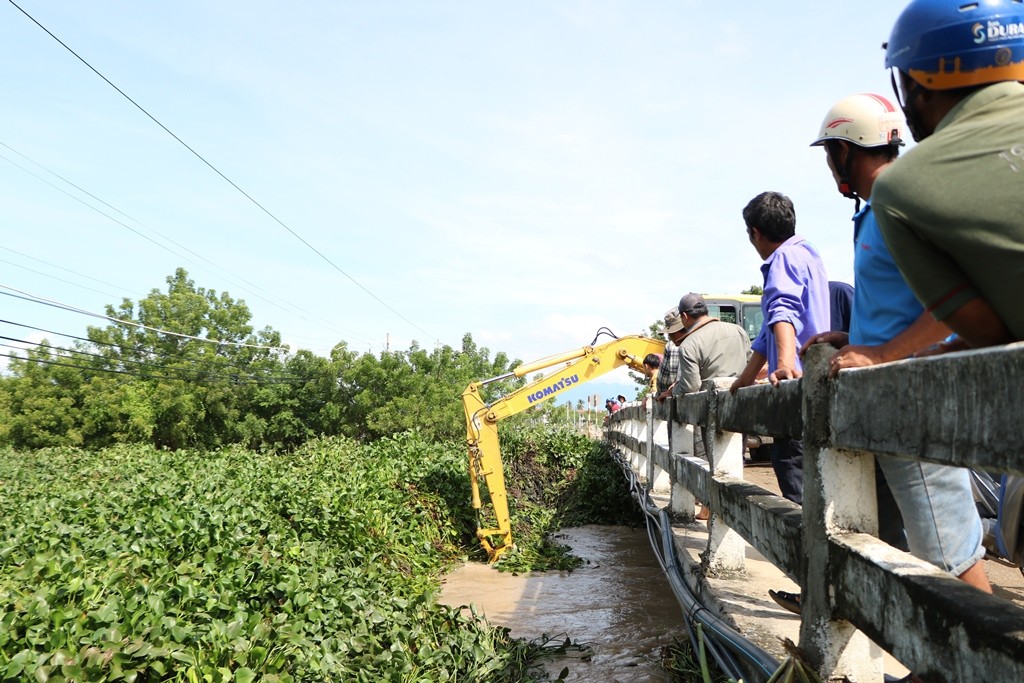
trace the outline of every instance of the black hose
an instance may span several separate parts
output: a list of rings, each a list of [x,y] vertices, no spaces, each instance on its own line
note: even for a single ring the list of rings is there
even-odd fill
[[[676,554],[674,539],[668,513],[654,504],[629,464],[618,452],[613,450],[612,455],[623,470],[629,483],[631,493],[636,497],[644,515],[654,552],[684,613],[687,629],[696,654],[698,650],[693,623],[700,623],[705,633],[705,646],[724,674],[738,680],[742,677],[741,665],[736,658],[749,665],[751,674],[761,681],[767,681],[779,667],[779,662],[768,653],[745,638],[721,618],[705,608],[693,594],[683,578]],[[655,541],[652,525],[657,527],[661,535],[660,544]]]

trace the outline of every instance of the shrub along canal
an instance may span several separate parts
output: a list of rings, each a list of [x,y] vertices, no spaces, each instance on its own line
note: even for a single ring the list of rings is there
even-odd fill
[[[591,525],[560,530],[554,537],[584,560],[583,566],[571,572],[532,572],[517,574],[502,573],[483,563],[467,563],[445,576],[440,602],[454,606],[474,606],[493,625],[510,628],[512,636],[532,640],[545,635],[562,641],[567,637],[592,649],[586,657],[571,656],[546,663],[548,672],[554,678],[565,665],[569,667],[568,681],[663,683],[672,679],[661,663],[664,646],[687,639],[682,614],[652,550],[645,528]]]

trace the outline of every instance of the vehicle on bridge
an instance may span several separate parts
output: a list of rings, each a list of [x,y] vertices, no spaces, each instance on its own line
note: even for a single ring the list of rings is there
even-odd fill
[[[757,337],[763,322],[763,314],[760,303],[761,295],[733,294],[726,295],[702,295],[708,308],[709,315],[725,322],[730,322],[743,327],[752,341]]]
[[[477,536],[492,563],[513,546],[512,534],[503,469],[498,440],[498,422],[552,398],[571,386],[589,381],[621,367],[643,372],[643,359],[649,354],[661,354],[664,350],[666,341],[636,335],[617,338],[596,346],[597,337],[587,346],[516,367],[510,373],[470,384],[462,394],[466,420],[472,502],[477,518]],[[485,403],[480,390],[487,384],[561,366],[564,366],[542,378],[529,383],[489,404]],[[481,479],[489,502],[489,509],[484,509]]]

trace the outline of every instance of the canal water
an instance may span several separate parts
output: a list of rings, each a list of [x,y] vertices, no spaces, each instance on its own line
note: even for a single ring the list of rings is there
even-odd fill
[[[571,656],[545,664],[553,678],[566,666],[570,667],[568,681],[603,683],[669,683],[670,677],[661,665],[663,648],[675,640],[687,641],[682,612],[650,546],[645,528],[589,526],[561,530],[555,539],[571,547],[574,553],[584,559],[584,566],[572,572],[533,572],[516,575],[500,572],[482,563],[467,563],[444,577],[440,602],[455,606],[475,605],[493,625],[508,627],[513,636],[532,640],[546,634],[562,641],[567,637],[591,648],[589,660]]]

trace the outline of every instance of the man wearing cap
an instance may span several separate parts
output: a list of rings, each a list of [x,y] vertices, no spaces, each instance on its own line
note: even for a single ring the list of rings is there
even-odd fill
[[[673,394],[678,395],[699,391],[702,381],[714,377],[738,377],[743,370],[750,356],[750,342],[746,331],[738,325],[721,321],[709,315],[707,306],[702,296],[696,293],[688,293],[679,300],[679,310],[685,336],[678,346],[679,366]]]
[[[657,378],[657,393],[655,397],[660,403],[671,396],[673,387],[676,381],[679,365],[678,345],[684,335],[684,326],[678,308],[674,307],[664,314],[665,332],[668,339]]]

